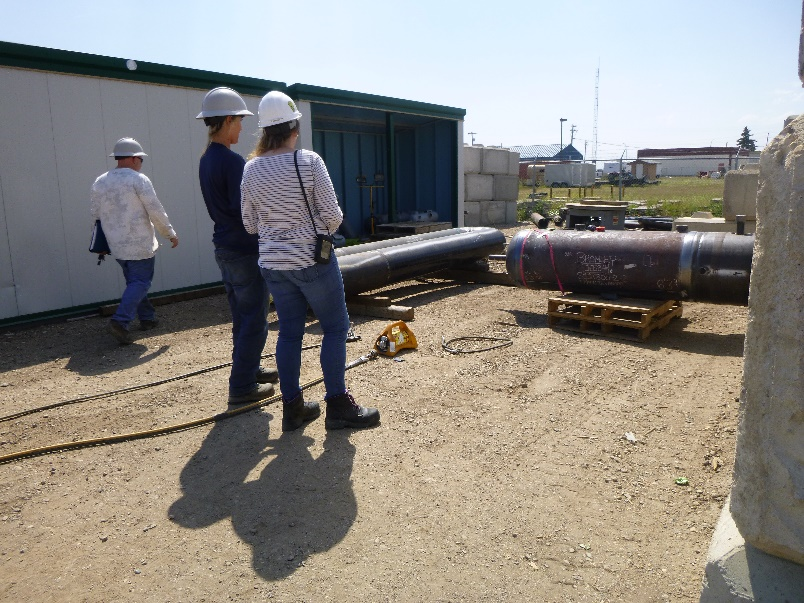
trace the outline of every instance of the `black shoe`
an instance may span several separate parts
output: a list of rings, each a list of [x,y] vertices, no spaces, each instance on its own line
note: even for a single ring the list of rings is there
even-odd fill
[[[145,331],[157,328],[159,325],[159,320],[155,318],[151,320],[140,320],[140,326],[141,330]]]
[[[301,391],[292,401],[283,403],[283,408],[282,431],[291,431],[300,427],[305,423],[313,420],[320,416],[320,405],[316,402],[305,402],[303,398],[303,394]]]
[[[127,345],[133,342],[132,334],[120,323],[114,320],[110,320],[108,327],[109,332],[116,338],[121,345]]]
[[[278,371],[274,368],[269,368],[259,367],[256,376],[256,383],[275,383],[279,381],[279,376]]]
[[[241,405],[255,402],[269,398],[274,395],[274,387],[270,384],[257,384],[257,387],[250,393],[238,396],[234,396],[230,395],[228,401],[229,405]]]
[[[366,428],[376,426],[380,421],[380,416],[379,412],[376,408],[364,407],[357,404],[348,390],[346,393],[326,399],[327,406],[325,424],[326,429],[361,428]]]

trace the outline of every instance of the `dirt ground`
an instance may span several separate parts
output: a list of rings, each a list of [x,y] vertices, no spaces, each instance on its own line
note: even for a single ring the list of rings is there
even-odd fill
[[[416,309],[410,325],[420,345],[395,359],[381,358],[348,370],[347,381],[359,402],[380,408],[383,423],[373,430],[325,432],[323,417],[297,432],[281,433],[281,410],[276,403],[228,419],[162,436],[51,454],[0,464],[0,600],[12,602],[189,602],[258,601],[609,602],[698,601],[708,545],[731,483],[747,308],[686,303],[683,315],[641,343],[555,329],[547,326],[547,292],[428,278],[392,286],[385,294]],[[146,384],[230,361],[230,325],[225,297],[219,295],[158,307],[162,327],[138,334],[134,345],[120,347],[105,330],[106,319],[95,317],[0,333],[0,416],[80,397]],[[142,431],[208,417],[226,410],[228,367],[167,383],[0,422],[0,455],[60,443]],[[512,345],[478,353],[452,354],[442,349],[442,338],[490,336],[508,339]],[[347,344],[350,360],[365,354],[390,320],[352,316],[360,341]],[[304,352],[302,382],[319,378],[318,348]],[[310,318],[305,344],[320,343],[318,323]],[[273,352],[277,325],[273,311],[267,353]],[[307,399],[321,399],[321,385],[309,389]],[[527,226],[505,229],[509,236]]]

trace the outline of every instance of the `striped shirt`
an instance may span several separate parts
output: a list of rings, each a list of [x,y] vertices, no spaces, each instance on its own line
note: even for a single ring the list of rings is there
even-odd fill
[[[329,174],[321,157],[313,151],[299,150],[298,155],[299,169],[313,216],[315,220],[315,229],[311,222],[294,165],[294,153],[289,152],[276,155],[252,158],[245,166],[241,186],[241,207],[243,223],[247,232],[259,234],[259,265],[265,269],[288,270],[302,269],[314,265],[316,233],[333,234],[341,224],[343,217]]]

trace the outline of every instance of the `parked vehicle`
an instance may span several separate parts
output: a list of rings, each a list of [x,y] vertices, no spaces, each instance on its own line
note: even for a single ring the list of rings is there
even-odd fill
[[[595,163],[556,163],[545,165],[544,174],[545,185],[553,187],[590,187],[594,185],[595,181]]]
[[[622,174],[612,173],[608,173],[608,183],[610,184],[619,186],[621,179],[623,186],[644,186],[647,182],[645,177],[637,178],[629,172],[623,170]]]

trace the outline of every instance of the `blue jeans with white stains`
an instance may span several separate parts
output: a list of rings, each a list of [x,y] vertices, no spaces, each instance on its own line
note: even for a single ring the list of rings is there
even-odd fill
[[[120,303],[112,319],[128,329],[131,322],[137,317],[141,321],[155,319],[155,310],[147,296],[153,279],[155,264],[155,257],[145,259],[135,260],[127,260],[115,259],[122,268],[126,284]]]

